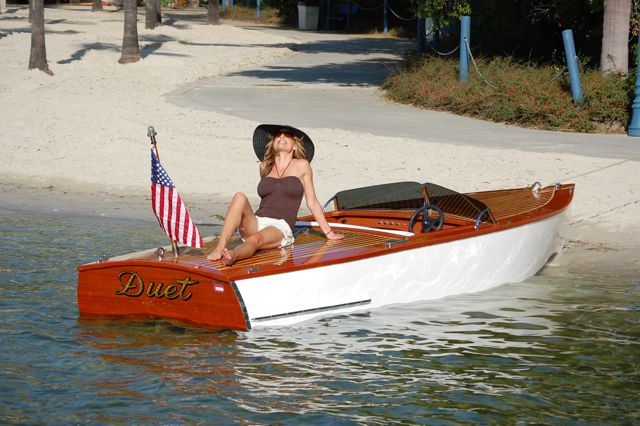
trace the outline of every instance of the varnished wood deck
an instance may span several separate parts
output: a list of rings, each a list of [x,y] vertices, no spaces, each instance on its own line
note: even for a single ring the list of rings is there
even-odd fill
[[[490,208],[496,220],[499,221],[511,218],[517,215],[530,213],[546,205],[552,200],[554,193],[554,187],[547,187],[540,190],[537,196],[529,189],[519,189],[472,193],[467,195],[482,202]]]

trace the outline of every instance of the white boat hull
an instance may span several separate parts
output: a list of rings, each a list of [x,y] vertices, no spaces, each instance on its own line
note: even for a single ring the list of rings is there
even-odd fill
[[[554,254],[560,250],[563,242],[562,235],[568,211],[566,210],[558,215],[536,222],[504,230],[445,243],[432,245],[349,262],[236,281],[236,285],[244,304],[251,327],[279,326],[295,324],[315,317],[380,307],[386,305],[438,299],[454,295],[483,291],[508,282],[520,282],[536,274]]]

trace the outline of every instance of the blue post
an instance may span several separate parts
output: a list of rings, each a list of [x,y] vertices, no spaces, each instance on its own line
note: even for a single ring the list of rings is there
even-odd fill
[[[387,14],[388,4],[388,0],[384,0],[383,15],[383,31],[385,34],[388,33],[388,18]]]
[[[221,0],[222,6],[222,12],[224,13],[226,10],[226,6],[227,0]]]
[[[460,54],[460,63],[459,78],[461,82],[466,81],[468,76],[469,54],[467,47],[468,44],[469,48],[471,44],[470,35],[470,16],[461,16],[460,47],[459,46]]]
[[[257,0],[256,11],[256,16],[259,20],[260,16],[260,0]]]
[[[566,61],[570,79],[571,89],[575,105],[579,105],[582,101],[583,97],[578,65],[572,30],[568,29],[563,31],[562,34],[565,52]]]
[[[631,121],[628,130],[628,136],[639,137],[640,135],[640,52],[638,55],[637,74],[635,84],[635,89],[634,100],[632,106],[632,112]],[[640,49],[640,37],[638,43]]]
[[[234,0],[229,0],[229,4],[231,8],[232,7],[234,6]]]

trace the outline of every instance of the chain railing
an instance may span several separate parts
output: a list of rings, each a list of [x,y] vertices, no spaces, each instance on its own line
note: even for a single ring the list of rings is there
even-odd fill
[[[399,19],[401,20],[408,21],[412,21],[416,19],[415,17],[408,18],[404,18],[400,16],[389,6],[388,5],[388,10]]]
[[[466,38],[465,37],[464,42],[475,69],[477,73],[483,82],[492,88],[497,89],[497,86],[489,82],[484,76],[479,69],[471,51],[470,47]],[[566,67],[562,67],[562,69],[550,79],[543,83],[543,85],[547,85],[551,83],[561,76],[566,73]]]
[[[426,44],[427,45],[437,54],[441,56],[447,56],[451,55],[456,52],[459,48],[459,45],[457,45],[454,49],[449,52],[446,52],[446,53],[438,51],[432,44],[427,41]]]
[[[471,50],[466,37],[463,39],[468,53],[471,59],[475,69],[478,74],[483,82],[489,86],[497,90],[497,86],[494,85],[488,81],[487,80],[482,74],[479,69],[472,54]]]

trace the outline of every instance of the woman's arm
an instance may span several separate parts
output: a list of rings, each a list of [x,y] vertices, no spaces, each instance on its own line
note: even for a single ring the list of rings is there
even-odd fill
[[[327,239],[340,239],[344,238],[344,235],[335,233],[331,228],[324,215],[324,213],[321,205],[317,198],[313,183],[312,169],[308,161],[304,160],[303,166],[302,181],[304,189],[306,204],[309,209],[318,223],[322,232],[323,232]]]

